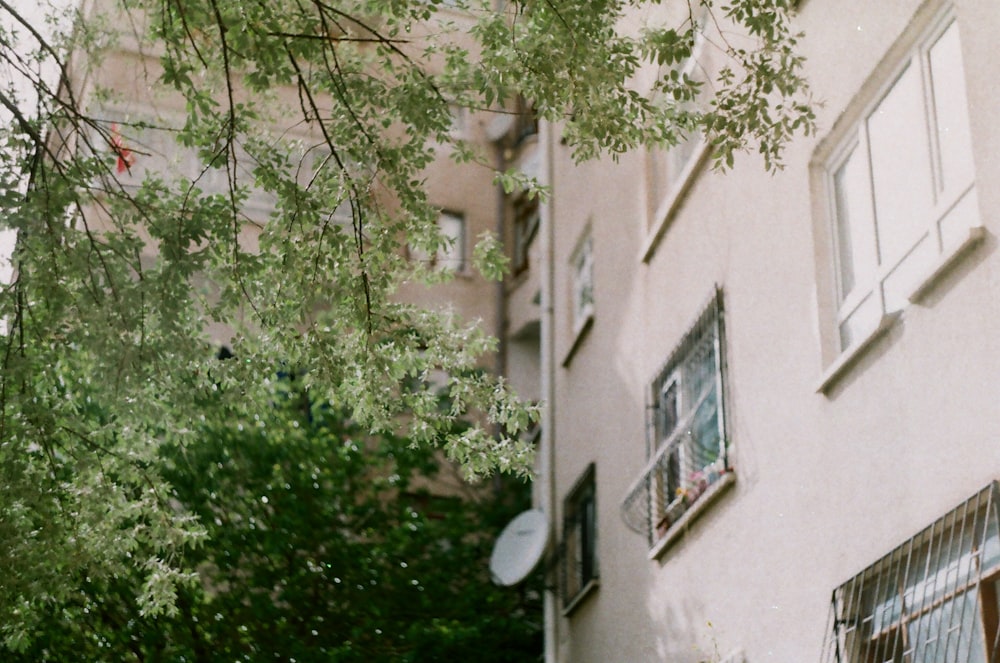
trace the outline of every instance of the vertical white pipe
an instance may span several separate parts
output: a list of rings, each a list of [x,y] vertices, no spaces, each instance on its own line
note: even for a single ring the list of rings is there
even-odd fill
[[[558,548],[557,497],[555,481],[555,376],[553,295],[554,283],[554,194],[552,125],[547,121],[539,120],[539,147],[542,151],[540,156],[539,183],[549,189],[549,196],[539,204],[543,263],[540,284],[541,325],[540,352],[541,395],[543,400],[539,471],[541,507],[548,517],[550,549],[553,559]],[[557,663],[559,659],[559,622],[560,618],[558,583],[558,565],[548,564],[545,578],[544,625],[545,663]]]

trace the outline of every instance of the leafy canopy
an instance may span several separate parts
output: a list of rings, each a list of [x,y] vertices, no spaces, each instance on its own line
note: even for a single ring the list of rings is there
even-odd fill
[[[354,424],[374,435],[403,434],[415,447],[438,446],[472,478],[496,471],[528,474],[532,452],[517,436],[535,416],[500,379],[478,369],[496,343],[472,323],[401,301],[396,292],[403,282],[445,278],[408,255],[432,255],[448,241],[436,229],[437,213],[423,189],[424,172],[447,143],[456,160],[492,164],[486,148],[464,143],[449,132],[454,107],[501,114],[521,96],[559,129],[578,159],[618,154],[643,144],[671,146],[699,127],[712,145],[717,165],[733,164],[733,152],[755,146],[768,168],[780,167],[781,148],[796,131],[810,131],[813,123],[789,19],[789,0],[661,3],[638,0],[524,0],[496,9],[491,3],[412,0],[102,0],[77,6],[45,23],[0,0],[0,61],[28,86],[0,88],[0,102],[10,119],[0,133],[0,220],[17,233],[16,276],[0,295],[5,331],[0,348],[0,541],[0,633],[10,647],[28,646],[39,614],[72,596],[81,575],[107,585],[138,572],[144,580],[137,607],[144,616],[177,611],[176,591],[193,577],[185,552],[206,538],[204,515],[174,500],[162,449],[198,449],[206,403],[246,430],[257,430],[273,400],[276,371],[294,369],[311,401],[347,411]],[[706,81],[679,72],[701,38],[726,62]],[[476,252],[478,268],[486,275],[501,274],[504,259],[494,238],[485,237]],[[234,361],[218,362],[207,329],[229,329]],[[442,408],[429,378],[447,374],[448,407]],[[500,173],[505,187],[530,186],[516,173]],[[660,68],[652,86],[636,83]],[[148,113],[121,113],[144,104]]]
[[[222,420],[204,425],[197,444],[161,447],[163,474],[172,485],[171,500],[197,516],[208,532],[206,544],[184,552],[183,563],[197,570],[201,581],[178,586],[173,614],[151,616],[134,590],[145,582],[141,570],[111,578],[83,577],[60,605],[45,610],[32,646],[10,661],[279,660],[358,662],[381,661],[478,661],[500,663],[537,659],[541,649],[540,586],[535,580],[519,591],[492,585],[486,563],[495,534],[527,498],[524,484],[508,478],[498,490],[473,490],[439,463],[432,449],[390,436],[373,438],[325,404],[314,406],[294,389],[278,399],[261,426],[249,430]],[[441,486],[451,487],[452,495],[441,495]]]

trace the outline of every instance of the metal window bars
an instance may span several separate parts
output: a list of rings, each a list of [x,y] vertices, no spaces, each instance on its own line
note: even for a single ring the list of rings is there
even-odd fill
[[[706,394],[701,408],[689,414],[668,441],[657,452],[630,490],[622,505],[621,512],[624,522],[634,531],[646,534],[650,547],[660,540],[691,506],[704,496],[715,483],[731,470],[725,442],[714,426],[706,427],[706,432],[701,434],[692,423],[702,411],[710,411],[716,408],[714,394]]]
[[[835,590],[832,597],[830,623],[823,657],[824,663],[997,663],[1000,659],[997,581],[1000,570],[1000,520],[998,516],[999,483],[994,482]]]
[[[709,304],[658,373],[651,386],[651,402],[647,427],[650,432],[649,447],[651,458],[622,503],[621,514],[626,525],[637,532],[645,534],[651,547],[661,540],[690,508],[707,494],[716,482],[731,470],[725,427],[723,388],[724,384],[723,335],[721,291],[717,290]]]
[[[599,574],[597,555],[597,539],[595,473],[595,467],[592,462],[585,471],[564,502],[563,534],[560,552],[562,564],[562,595],[564,607],[570,605],[574,600]]]

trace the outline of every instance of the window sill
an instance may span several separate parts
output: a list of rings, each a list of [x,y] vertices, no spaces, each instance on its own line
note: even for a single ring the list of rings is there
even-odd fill
[[[974,248],[985,236],[985,228],[981,226],[974,226],[966,229],[966,236],[960,241],[942,253],[935,265],[930,268],[924,276],[920,279],[908,298],[909,303],[917,303],[937,285],[943,275],[963,256]]]
[[[695,174],[699,171],[704,160],[709,151],[709,143],[703,140],[692,155],[683,171],[678,178],[676,184],[658,205],[654,217],[654,222],[641,249],[640,256],[641,262],[648,264],[666,230],[695,179]]]
[[[966,229],[966,234],[962,239],[940,254],[932,266],[918,279],[907,299],[911,304],[920,302],[927,294],[935,288],[945,274],[964,256],[982,241],[986,234],[985,228],[981,226],[973,226]],[[846,350],[824,371],[815,388],[816,393],[827,393],[838,380],[850,369],[869,347],[873,344],[901,317],[902,311],[896,311],[889,314],[884,314],[874,329],[856,344]]]
[[[583,340],[587,335],[590,329],[593,325],[593,320],[594,316],[590,312],[575,331],[573,337],[570,347],[560,365],[565,368],[568,367],[572,359],[581,345]]]
[[[857,362],[867,349],[873,345],[884,333],[890,329],[901,316],[901,310],[888,314],[883,314],[877,325],[866,336],[842,353],[823,373],[815,387],[815,392],[824,394]]]
[[[584,586],[562,609],[562,617],[568,617],[592,594],[597,590],[600,584],[598,578],[591,578]]]
[[[648,554],[649,560],[657,560],[685,533],[692,522],[714,503],[725,490],[736,482],[736,474],[730,469],[711,485],[699,497],[681,516],[677,521],[673,523],[664,535],[654,543]]]

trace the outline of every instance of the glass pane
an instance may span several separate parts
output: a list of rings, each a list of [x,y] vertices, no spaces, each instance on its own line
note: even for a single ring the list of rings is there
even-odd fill
[[[671,378],[663,387],[659,395],[659,438],[656,445],[660,446],[673,433],[677,425],[680,414],[679,409],[680,405],[679,400],[680,395],[679,386],[676,378]]]
[[[458,270],[464,269],[464,229],[465,225],[463,216],[451,214],[442,214],[439,219],[439,225],[442,235],[449,239],[449,243],[438,251],[437,261],[439,266],[445,269]]]
[[[580,249],[579,253],[574,260],[573,290],[574,300],[574,313],[579,316],[587,312],[593,302],[592,285],[591,240],[587,239]]]
[[[840,296],[842,302],[858,286],[869,289],[874,281],[877,265],[876,246],[868,170],[866,162],[859,149],[855,148],[847,159],[834,174],[834,187],[836,211],[837,239],[840,276]]]
[[[958,28],[953,22],[931,49],[929,54],[937,127],[937,136],[940,148],[943,189],[947,192],[955,192],[970,184],[974,176],[971,135],[967,110],[968,106]]]
[[[975,588],[960,595],[921,615],[919,619],[908,623],[908,639],[914,650],[913,663],[938,663],[945,661],[959,663],[986,663],[977,606],[977,592]]]
[[[691,428],[693,440],[692,449],[693,456],[691,470],[698,472],[716,461],[719,457],[721,449],[721,440],[719,428],[718,405],[716,391],[713,387],[705,399],[701,402],[693,417]]]
[[[872,171],[873,191],[880,260],[882,265],[894,263],[909,249],[929,222],[928,213],[933,203],[933,191],[924,99],[919,69],[911,65],[900,77],[867,121]]]
[[[980,563],[984,572],[990,572],[996,565],[1000,564],[1000,532],[998,532],[998,525],[996,520],[992,515],[992,510],[991,508],[987,526],[987,530],[985,539],[982,545],[982,557]]]

